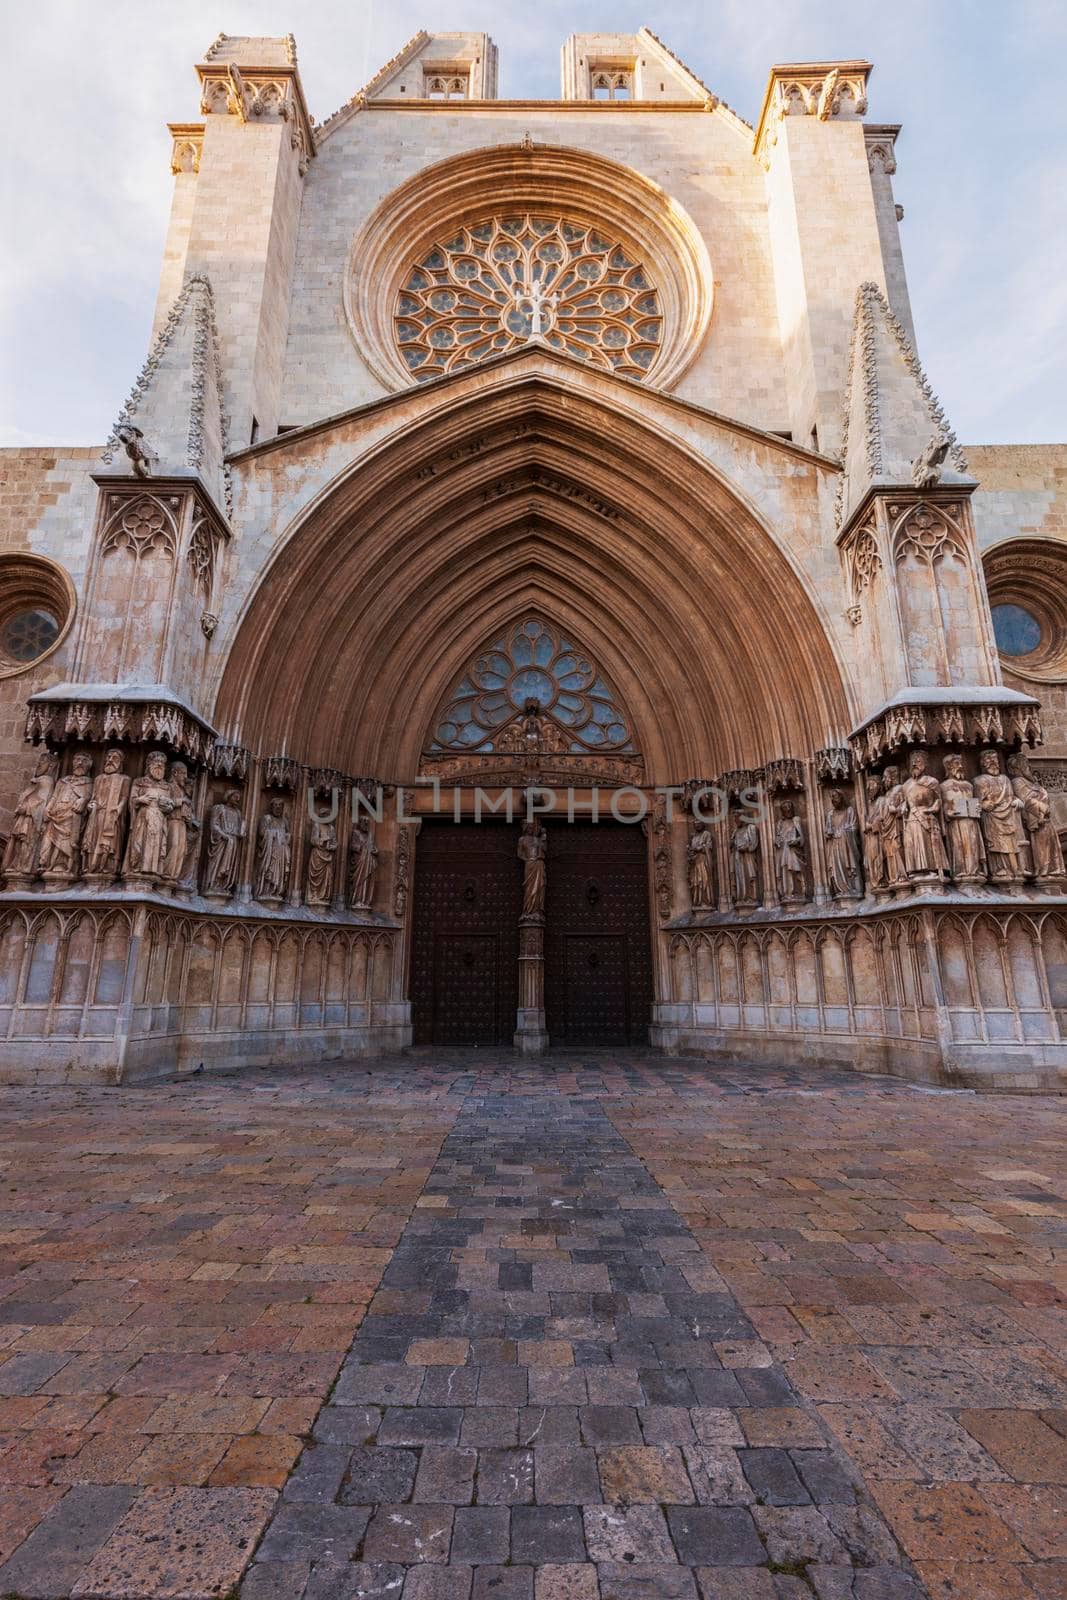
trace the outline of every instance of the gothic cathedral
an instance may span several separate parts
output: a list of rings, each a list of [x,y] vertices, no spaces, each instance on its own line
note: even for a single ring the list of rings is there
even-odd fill
[[[197,119],[172,124],[173,202],[150,352],[103,447],[5,450],[0,539],[0,1079],[10,1082],[143,1082],[206,1067],[366,1056],[421,1045],[486,1045],[528,1054],[621,1045],[798,1066],[817,1062],[987,1090],[1067,1086],[1067,449],[961,446],[924,373],[911,312],[893,186],[897,126],[869,120],[866,60],[774,66],[752,122],[723,103],[657,36],[646,30],[568,38],[558,101],[500,99],[495,45],[484,33],[420,33],[324,123],[310,116],[292,38],[218,36],[200,64]]]

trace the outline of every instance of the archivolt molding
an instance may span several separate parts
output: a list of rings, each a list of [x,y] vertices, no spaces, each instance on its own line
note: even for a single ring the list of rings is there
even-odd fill
[[[305,758],[409,781],[417,770],[424,731],[464,660],[524,610],[545,616],[595,654],[629,709],[651,783],[679,774],[755,765],[784,749],[808,749],[839,741],[847,720],[841,670],[818,608],[788,553],[716,471],[606,397],[556,377],[517,375],[505,368],[500,386],[468,386],[365,456],[294,522],[245,606],[220,686],[215,715],[254,748],[314,748]],[[607,517],[569,486],[618,512]]]
[[[645,266],[658,293],[663,337],[647,371],[655,387],[671,388],[698,353],[712,316],[713,273],[705,244],[690,216],[660,187],[632,169],[579,150],[532,144],[483,148],[426,168],[386,197],[359,232],[351,249],[344,285],[345,310],[355,342],[376,376],[390,389],[406,387],[413,381],[394,340],[393,321],[399,290],[411,268],[437,241],[490,217],[525,213],[566,219],[576,225],[597,228]]]

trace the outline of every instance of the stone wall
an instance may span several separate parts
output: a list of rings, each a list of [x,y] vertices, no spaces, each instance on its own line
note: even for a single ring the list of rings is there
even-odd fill
[[[225,1067],[359,1056],[402,1047],[410,1041],[407,1004],[394,1000],[397,930],[275,917],[211,916],[146,900],[12,901],[0,905],[0,1082],[126,1082],[187,1073],[200,1065]]]
[[[99,462],[100,448],[30,447],[0,450],[0,556],[26,553],[46,557],[59,564],[78,588],[84,576],[97,492],[88,472]],[[22,743],[28,696],[68,678],[80,619],[76,613],[62,646],[36,666],[0,676],[0,812],[0,836],[5,835],[10,825],[12,808],[33,767],[37,755]]]
[[[972,500],[975,527],[980,550],[986,553],[1017,539],[1057,541],[1067,551],[1067,444],[965,446],[965,456],[981,487]],[[1004,683],[1042,700],[1046,756],[1067,757],[1067,682],[1039,681],[1013,670],[1006,659],[1001,660]]]
[[[752,155],[751,134],[723,114],[614,111],[546,104],[544,108],[370,110],[355,116],[324,139],[306,177],[294,276],[286,372],[280,419],[285,425],[310,422],[379,397],[383,389],[364,364],[345,320],[341,292],[354,237],[383,197],[431,163],[489,146],[520,145],[527,133],[537,144],[577,148],[637,170],[655,182],[689,213],[707,244],[717,289],[712,333],[675,392],[696,403],[771,430],[789,429],[787,402],[781,382],[781,354],[767,218],[764,174]]]
[[[653,1041],[670,1052],[702,1051],[717,1056],[793,1063],[832,1063],[924,1081],[1011,1092],[1067,1092],[1067,916],[1061,903],[1034,899],[1032,904],[903,909],[846,921],[827,919],[756,927],[716,926],[675,933],[670,946],[671,1002],[657,1006]]]

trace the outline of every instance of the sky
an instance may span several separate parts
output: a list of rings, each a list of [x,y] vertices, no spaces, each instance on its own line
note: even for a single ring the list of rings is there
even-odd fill
[[[110,9],[82,0],[32,0],[8,29],[8,142],[0,173],[0,210],[9,247],[0,286],[0,445],[103,442],[145,356],[172,190],[166,122],[197,119],[198,93],[193,67],[218,33],[295,34],[309,108],[321,123],[420,28],[488,30],[499,46],[501,96],[559,98],[559,46],[570,32],[631,31],[646,23],[726,102],[754,122],[771,63],[865,57],[873,62],[868,119],[905,125],[897,147],[896,199],[904,206],[903,239],[921,360],[959,438],[970,444],[1059,442],[1067,439],[1067,146],[1060,112],[1067,4],[1060,0],[703,0],[660,0],[655,8],[628,0],[449,0],[447,11],[410,0],[183,0],[182,5],[145,0],[120,21]]]

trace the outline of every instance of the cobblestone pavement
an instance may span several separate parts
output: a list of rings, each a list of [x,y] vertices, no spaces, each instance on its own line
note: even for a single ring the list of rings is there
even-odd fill
[[[627,1055],[552,1058],[543,1066],[469,1053],[418,1053],[373,1065],[245,1074],[148,1090],[7,1091],[0,1143],[0,1595],[178,1600],[241,1593],[241,1600],[737,1600],[1032,1600],[1067,1596],[1067,1404],[1061,1247],[1067,1215],[1067,1105],[1058,1100],[941,1093],[831,1071],[777,1072]]]

